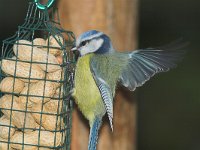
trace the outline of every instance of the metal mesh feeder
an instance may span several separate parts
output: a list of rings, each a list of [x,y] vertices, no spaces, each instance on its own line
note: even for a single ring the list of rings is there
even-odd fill
[[[64,31],[60,25],[59,17],[54,9],[47,9],[52,5],[53,0],[49,1],[47,7],[40,4],[35,0],[35,3],[30,3],[24,24],[18,27],[18,30],[15,35],[3,41],[2,52],[1,50],[0,77],[0,150],[27,150],[56,149],[63,150],[70,149],[71,119],[71,115],[72,105],[67,96],[72,87],[74,67],[74,57],[70,50],[74,43],[74,34],[70,31]]]

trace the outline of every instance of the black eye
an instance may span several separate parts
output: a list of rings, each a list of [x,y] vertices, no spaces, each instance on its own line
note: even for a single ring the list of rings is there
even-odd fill
[[[88,42],[89,41],[85,41],[81,42],[80,46],[85,46]]]

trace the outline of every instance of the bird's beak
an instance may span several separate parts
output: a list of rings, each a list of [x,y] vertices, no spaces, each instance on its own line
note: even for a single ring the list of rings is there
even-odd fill
[[[75,58],[77,61],[78,57],[80,57],[80,53],[77,47],[74,47],[70,50],[75,54]]]
[[[74,47],[70,50],[73,51],[77,51],[78,50],[77,47]]]
[[[77,51],[78,49],[76,46],[76,42],[74,42],[72,47],[71,51]]]

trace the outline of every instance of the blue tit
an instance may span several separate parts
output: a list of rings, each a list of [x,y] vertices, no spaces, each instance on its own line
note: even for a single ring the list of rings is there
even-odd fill
[[[119,83],[130,90],[130,91],[134,91],[136,87],[142,86],[151,77],[157,73],[161,72],[165,72],[172,68],[176,67],[176,62],[182,58],[182,51],[178,50],[165,50],[149,48],[147,49],[141,49],[130,52],[117,52],[113,47],[110,39],[105,33],[94,30],[86,32],[82,34],[77,38],[75,47],[71,49],[73,51],[77,50],[80,54],[76,66],[74,81],[74,87],[72,95],[74,99],[80,110],[87,120],[89,120],[90,130],[88,150],[96,150],[96,148],[98,137],[98,132],[100,128],[104,115],[107,114],[111,130],[113,130],[113,98],[115,94],[116,85]]]

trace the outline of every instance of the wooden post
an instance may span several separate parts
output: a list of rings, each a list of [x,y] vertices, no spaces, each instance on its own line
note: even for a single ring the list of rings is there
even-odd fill
[[[137,24],[138,2],[137,0],[58,0],[57,5],[59,9],[59,13],[62,26],[66,29],[74,32],[76,36],[88,30],[94,29],[99,30],[104,32],[110,36],[113,42],[114,48],[121,51],[126,50],[132,50],[136,48],[137,44]],[[112,133],[108,124],[107,118],[104,121],[103,127],[101,128],[99,141],[97,150],[134,150],[136,146],[136,105],[132,96],[128,98],[122,95],[127,93],[118,90],[117,95],[115,99],[114,110],[114,132]],[[87,150],[89,127],[88,122],[84,119],[79,111],[75,110],[73,115],[72,132],[72,137],[71,150]]]

